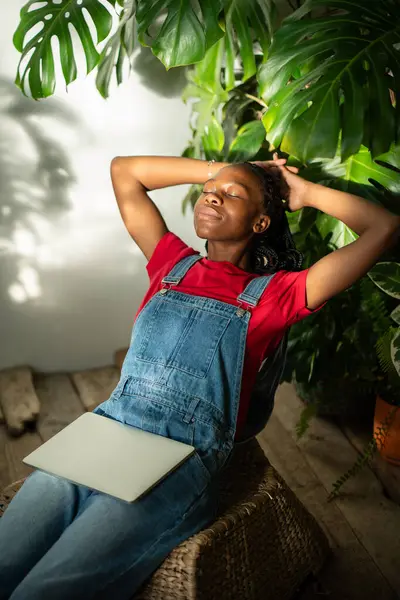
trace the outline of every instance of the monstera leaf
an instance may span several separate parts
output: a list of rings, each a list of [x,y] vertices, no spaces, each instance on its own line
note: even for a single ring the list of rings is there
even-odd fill
[[[220,43],[217,43],[207,52],[205,58],[189,72],[187,77],[188,83],[182,95],[183,100],[192,102],[192,128],[194,132],[193,144],[195,149],[194,156],[197,158],[201,157],[200,148],[202,137],[207,127],[216,116],[223,103],[227,102],[229,95],[227,91],[221,86],[221,79],[222,49]]]
[[[36,99],[49,96],[54,93],[55,85],[55,75],[54,60],[51,42],[53,35],[58,38],[60,49],[60,58],[63,75],[67,85],[76,79],[77,71],[71,34],[69,26],[73,26],[81,41],[85,54],[88,74],[97,64],[100,58],[95,45],[105,40],[111,31],[112,23],[112,16],[105,6],[98,0],[81,0],[78,4],[77,0],[60,0],[57,4],[50,0],[39,1],[31,0],[20,10],[20,22],[14,36],[13,41],[16,48],[22,54],[18,69],[16,83],[25,94],[27,77],[31,94]],[[84,12],[88,13],[95,26],[97,39],[94,43]],[[116,0],[106,0],[110,8],[114,8]],[[36,31],[37,24],[41,24],[40,31]]]
[[[225,141],[223,129],[218,120],[214,117],[212,117],[211,121],[206,125],[205,130],[202,136],[202,144],[205,154],[206,160],[221,160]]]
[[[304,162],[318,157],[331,158],[336,155],[338,144],[341,138],[341,155],[343,160],[358,152],[363,143],[371,150],[374,157],[388,151],[391,144],[399,138],[400,130],[400,9],[400,3],[393,0],[308,0],[301,8],[290,16],[276,34],[267,62],[260,67],[259,78],[262,96],[269,108],[264,117],[264,124],[271,143]],[[314,9],[325,9],[325,16],[302,19]]]
[[[265,139],[265,130],[261,121],[255,120],[247,123],[240,128],[230,147],[228,159],[231,162],[237,162],[248,161],[256,155],[260,149]]]
[[[240,55],[243,72],[243,80],[247,79],[256,73],[256,63],[254,53],[254,43],[257,42],[260,51],[266,57],[270,45],[272,34],[276,21],[276,14],[274,0],[198,0],[199,11],[190,0],[159,0],[155,3],[148,0],[138,1],[137,16],[139,39],[142,44],[151,46],[152,50],[167,68],[195,63],[202,60],[207,50],[224,36],[222,45],[225,58],[225,76],[227,89],[232,89],[235,84],[234,60]]]
[[[223,40],[225,56],[225,85],[228,90],[233,89],[236,81],[235,72],[235,60],[239,56],[243,73],[241,79],[245,81],[255,74],[257,69],[254,48],[254,41],[259,45],[264,61],[267,57],[273,33],[276,23],[276,11],[274,0],[227,0],[224,4],[224,24],[225,36]]]
[[[398,202],[396,203],[394,196],[386,194],[390,192],[395,195],[400,195],[400,145],[391,148],[388,152],[373,159],[371,153],[366,147],[362,146],[359,152],[342,163],[339,155],[332,160],[325,160],[313,161],[310,165],[302,174],[309,180],[352,193],[357,194],[370,200],[380,202],[389,208],[398,209]]]
[[[64,0],[45,0],[41,2],[30,0],[21,11],[21,20],[14,37],[14,45],[22,54],[16,83],[24,90],[27,77],[32,97],[39,98],[51,95],[55,88],[54,58],[51,46],[51,37],[56,36],[59,42],[61,63],[65,81],[67,85],[77,77],[77,69],[74,54],[74,47],[70,31],[71,26],[76,30],[80,38],[86,57],[88,73],[100,62],[97,87],[105,98],[108,94],[110,80],[115,66],[118,84],[122,81],[122,66],[133,50],[133,40],[136,29],[140,44],[150,47],[166,68],[199,63],[206,60],[214,73],[218,70],[217,81],[221,78],[222,59],[224,65],[225,87],[228,91],[236,85],[235,65],[239,57],[240,77],[246,80],[256,73],[256,54],[260,54],[261,60],[266,58],[276,21],[274,0],[199,0],[195,3],[190,0]],[[97,44],[107,39],[111,31],[113,15],[118,15],[117,4],[121,7],[118,29],[108,41],[100,56],[97,50]],[[97,32],[97,39],[93,40],[84,10],[88,12]],[[207,52],[221,40],[217,50],[207,57]],[[40,23],[40,32],[34,33]]]
[[[374,160],[367,148],[362,147],[357,154],[342,162],[339,155],[332,160],[321,160],[312,162],[309,167],[300,172],[302,176],[311,181],[364,197],[372,201],[381,203],[395,212],[399,212],[398,201],[395,196],[400,194],[400,146],[393,146],[389,152],[378,157]],[[297,228],[307,233],[311,225],[315,224],[323,238],[330,236],[329,244],[337,248],[354,241],[357,237],[352,230],[343,223],[326,214],[310,211],[308,225],[293,223],[295,232]]]
[[[203,59],[206,51],[223,36],[223,32],[218,23],[218,18],[221,7],[221,0],[199,0],[199,11],[190,0],[139,0],[136,13],[139,40],[143,45],[150,46],[153,52],[163,63],[167,68],[192,64]]]
[[[115,67],[117,81],[118,85],[122,82],[124,64],[131,56],[133,52],[135,44],[135,0],[126,0],[122,11],[121,11],[118,29],[108,41],[100,55],[96,80],[96,86],[101,95],[106,99],[109,95],[109,88],[112,75]]]

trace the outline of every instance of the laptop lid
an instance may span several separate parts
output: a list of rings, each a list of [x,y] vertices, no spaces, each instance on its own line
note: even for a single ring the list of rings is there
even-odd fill
[[[33,467],[128,502],[137,500],[186,460],[194,451],[193,447],[174,440],[135,428],[94,413],[85,413],[22,460],[24,463]]]

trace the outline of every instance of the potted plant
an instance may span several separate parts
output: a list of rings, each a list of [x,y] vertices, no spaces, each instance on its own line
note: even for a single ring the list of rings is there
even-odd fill
[[[384,459],[400,467],[400,304],[394,308],[390,315],[393,323],[378,341],[377,347],[380,363],[385,375],[376,400],[374,423],[374,436],[378,444],[379,451]],[[400,264],[396,262],[380,262],[369,273],[370,278],[384,293],[393,298],[400,300]],[[382,436],[381,430],[382,424],[387,424]]]

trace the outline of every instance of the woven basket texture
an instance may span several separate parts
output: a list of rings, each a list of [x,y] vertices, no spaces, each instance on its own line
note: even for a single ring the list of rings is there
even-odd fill
[[[285,600],[291,598],[308,576],[319,571],[329,553],[328,541],[320,527],[268,461],[256,439],[237,447],[221,478],[219,489],[220,504],[218,517],[210,527],[191,537],[172,551],[134,600]],[[0,517],[22,484],[23,479],[6,488],[0,496]]]

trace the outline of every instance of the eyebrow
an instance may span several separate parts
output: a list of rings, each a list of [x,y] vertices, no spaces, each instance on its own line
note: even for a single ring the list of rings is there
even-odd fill
[[[232,181],[228,182],[228,185],[237,185],[243,188],[247,193],[251,193],[250,189],[246,185],[236,181]],[[204,182],[203,186],[210,182],[215,181],[215,178],[211,178]]]

